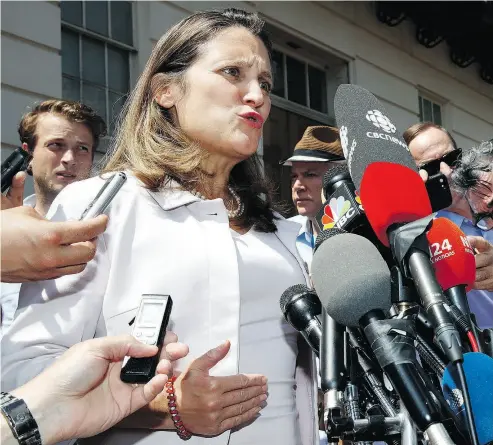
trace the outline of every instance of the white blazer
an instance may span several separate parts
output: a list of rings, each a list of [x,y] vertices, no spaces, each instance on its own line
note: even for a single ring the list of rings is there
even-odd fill
[[[132,175],[128,173],[128,180],[110,205],[108,229],[98,240],[97,254],[82,273],[53,280],[22,284],[18,310],[10,330],[2,340],[2,378],[4,390],[10,390],[30,380],[72,345],[91,338],[132,332],[129,323],[135,316],[142,294],[170,294],[174,302],[169,326],[190,349],[189,355],[177,363],[177,370],[184,370],[189,362],[227,339],[231,341],[231,349],[226,358],[211,370],[211,375],[230,375],[238,373],[238,349],[240,301],[237,257],[225,207],[221,199],[202,201],[190,193],[169,187],[159,192],[150,192]],[[297,370],[297,401],[303,445],[317,444],[318,430],[316,415],[316,381],[312,357],[300,341],[300,351]],[[77,219],[102,186],[103,179],[96,177],[70,185],[61,192],[50,209],[48,217],[54,220]],[[155,445],[182,444],[174,431],[125,430],[114,428],[108,432],[91,439],[91,443]],[[280,218],[277,222],[277,237],[295,256],[308,282],[308,277],[295,247],[300,225]],[[190,444],[227,445],[230,431],[215,438],[192,437]]]

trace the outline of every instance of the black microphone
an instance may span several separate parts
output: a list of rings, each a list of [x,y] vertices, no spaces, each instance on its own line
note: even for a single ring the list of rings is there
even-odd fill
[[[421,431],[426,432],[432,443],[446,445],[453,444],[446,430],[440,422],[440,412],[437,403],[428,390],[423,373],[416,361],[416,353],[413,342],[413,329],[412,320],[400,319],[385,320],[385,313],[391,308],[391,295],[390,272],[387,265],[373,244],[361,236],[345,233],[327,238],[318,248],[314,255],[312,263],[312,276],[316,291],[328,314],[339,323],[353,327],[362,327],[378,362],[382,368],[400,397],[411,417]]]
[[[1,193],[5,192],[11,185],[13,177],[20,171],[26,169],[29,162],[31,158],[30,154],[22,148],[18,147],[9,155],[1,165]]]
[[[323,192],[325,197],[328,197],[318,214],[315,220],[320,232],[328,229],[337,228],[352,233],[360,235],[371,241],[377,248],[384,259],[391,268],[394,262],[390,249],[383,245],[378,238],[372,228],[365,213],[363,205],[352,180],[347,165],[338,165],[328,170],[323,177]]]
[[[316,217],[316,222],[320,231],[335,228],[343,229],[347,231],[351,231],[361,226],[365,226],[370,227],[354,185],[351,178],[347,165],[338,165],[328,170],[323,177],[323,194],[326,200],[323,206]]]
[[[321,314],[322,309],[321,304],[315,291],[301,284],[290,287],[283,292],[280,301],[280,307],[284,317],[295,329],[301,333],[305,340],[318,357],[319,354],[322,332],[321,324],[317,316]]]

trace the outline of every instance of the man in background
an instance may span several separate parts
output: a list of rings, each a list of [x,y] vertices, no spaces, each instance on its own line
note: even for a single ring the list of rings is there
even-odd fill
[[[34,208],[40,216],[44,217],[55,198],[68,184],[88,178],[90,174],[95,152],[101,139],[106,133],[106,125],[103,119],[99,116],[89,107],[81,103],[67,100],[47,100],[37,105],[21,119],[18,129],[22,148],[31,153],[32,159],[26,172],[33,177],[35,194],[24,199],[23,205]],[[2,318],[2,333],[11,325],[17,306],[21,283],[2,284],[0,301]]]
[[[450,184],[452,195],[452,203],[448,208],[438,212],[436,217],[446,217],[456,224],[468,237],[469,242],[478,253],[476,257],[476,281],[474,285],[474,289],[468,292],[468,302],[480,328],[489,328],[493,326],[493,231],[484,224],[489,220],[483,216],[490,211],[493,198],[486,190],[493,188],[493,180],[491,172],[493,161],[493,156],[484,143],[478,148],[471,148],[466,154],[462,154],[455,141],[448,131],[442,127],[430,122],[424,122],[413,125],[404,132],[403,136],[419,169],[433,162],[439,162],[439,171],[446,176]],[[480,209],[474,210],[473,205]]]
[[[282,162],[283,165],[291,167],[291,179],[292,199],[298,214],[290,219],[301,224],[301,228],[296,242],[299,253],[309,269],[312,257],[312,250],[315,244],[315,238],[317,234],[317,227],[314,221],[323,204],[321,195],[323,184],[323,177],[329,168],[345,162],[337,128],[328,126],[309,126],[305,131],[302,138],[295,146],[293,156]]]

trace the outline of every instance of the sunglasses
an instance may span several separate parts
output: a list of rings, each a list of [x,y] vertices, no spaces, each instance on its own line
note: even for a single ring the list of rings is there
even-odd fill
[[[462,151],[461,149],[456,149],[446,154],[440,158],[431,161],[424,164],[419,167],[419,169],[425,170],[430,176],[439,173],[441,161],[452,167],[461,159]]]

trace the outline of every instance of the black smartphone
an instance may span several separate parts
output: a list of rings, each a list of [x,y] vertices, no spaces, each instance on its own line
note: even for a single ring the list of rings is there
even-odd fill
[[[452,197],[447,178],[446,179],[445,175],[439,172],[429,177],[425,184],[428,194],[432,208],[432,212],[436,212],[444,209],[448,207],[452,204]]]
[[[143,294],[141,301],[134,323],[132,334],[136,339],[146,344],[158,346],[158,353],[154,356],[141,358],[125,357],[122,366],[120,377],[123,382],[130,383],[146,383],[150,381],[155,374],[166,332],[170,317],[173,302],[170,295]]]

